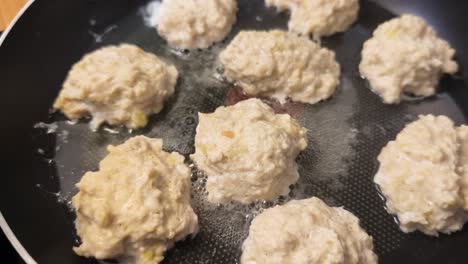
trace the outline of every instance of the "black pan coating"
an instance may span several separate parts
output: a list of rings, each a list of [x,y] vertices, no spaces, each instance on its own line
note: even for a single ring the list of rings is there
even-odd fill
[[[104,147],[110,143],[120,143],[130,136],[126,131],[116,135],[103,131],[96,133],[90,132],[85,121],[71,126],[59,112],[51,114],[49,110],[71,65],[86,53],[102,46],[124,42],[133,43],[175,63],[181,76],[175,93],[161,113],[152,118],[148,128],[132,133],[164,138],[166,150],[180,152],[186,155],[193,152],[193,141],[198,111],[210,112],[230,99],[230,85],[209,76],[217,70],[214,60],[219,48],[182,54],[171,52],[153,28],[145,27],[139,12],[145,1],[125,0],[78,0],[60,1],[35,1],[17,23],[0,48],[0,68],[1,92],[0,117],[2,145],[2,180],[0,186],[0,210],[14,233],[37,263],[95,263],[95,260],[82,258],[72,252],[71,247],[77,244],[73,223],[74,216],[67,203],[76,190],[73,186],[86,170],[96,169],[99,159],[105,155]],[[442,235],[438,238],[427,237],[419,233],[405,234],[400,231],[392,216],[387,213],[372,180],[377,168],[376,156],[389,139],[393,139],[401,128],[420,114],[446,114],[458,124],[466,123],[468,115],[468,91],[464,78],[468,61],[466,27],[468,23],[468,6],[465,1],[413,0],[362,1],[359,21],[347,32],[323,39],[323,45],[336,51],[338,60],[342,67],[342,83],[336,94],[329,100],[313,105],[299,106],[297,117],[301,123],[309,129],[309,148],[298,158],[301,176],[295,195],[297,199],[316,195],[331,205],[345,207],[361,219],[361,224],[374,238],[375,249],[381,263],[468,263],[468,234],[466,228],[452,235]],[[419,102],[406,102],[396,106],[384,105],[378,96],[370,92],[365,81],[360,78],[357,68],[361,46],[378,24],[404,11],[422,16],[457,50],[457,59],[462,66],[459,75],[442,79],[438,95]],[[195,194],[194,207],[200,218],[201,230],[195,239],[177,243],[175,248],[168,251],[164,263],[237,263],[240,252],[240,244],[246,234],[249,218],[240,210],[217,209],[210,211],[201,206]],[[241,29],[286,28],[288,13],[277,14],[274,9],[266,9],[261,0],[239,0],[238,21],[224,45]],[[44,129],[33,129],[34,123],[56,121],[58,125],[57,133],[47,134]],[[92,33],[101,33],[107,30],[101,42],[97,43]]]

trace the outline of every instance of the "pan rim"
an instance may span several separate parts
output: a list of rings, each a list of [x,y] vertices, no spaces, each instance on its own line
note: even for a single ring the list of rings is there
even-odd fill
[[[3,216],[1,212],[0,213],[0,226],[9,241],[15,249],[16,251],[26,263],[27,264],[37,264],[37,263],[31,256],[23,246],[19,240],[17,238],[11,229]]]
[[[8,224],[6,220],[0,210],[0,227],[6,236],[9,241],[20,256],[26,264],[37,264],[37,263],[28,252],[21,243],[16,236]],[[0,47],[1,47],[9,33],[26,11],[32,4],[36,0],[29,0],[20,10],[10,23],[3,33],[1,34],[0,39]]]

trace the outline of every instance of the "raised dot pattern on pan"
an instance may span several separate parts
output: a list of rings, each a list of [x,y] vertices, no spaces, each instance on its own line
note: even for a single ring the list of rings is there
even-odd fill
[[[371,234],[375,238],[377,251],[385,253],[397,247],[400,241],[406,239],[395,229],[395,225],[379,225],[383,221],[388,222],[380,211],[384,210],[381,202],[375,198],[369,200],[367,196],[369,192],[378,193],[372,191],[373,186],[370,178],[357,177],[355,181],[344,177],[341,184],[351,187],[340,190],[330,189],[326,183],[310,183],[311,178],[306,178],[299,182],[298,186],[305,185],[308,190],[298,194],[308,196],[312,193],[324,193],[327,203],[339,205],[345,200],[371,205],[366,208],[358,205],[351,205],[347,208],[363,220],[364,229],[380,230]],[[245,213],[250,215],[250,219],[244,219],[244,212],[253,212],[248,209],[242,213],[237,213],[245,209],[240,210],[227,207],[211,207],[200,199],[195,199],[194,206],[201,217],[202,230],[199,236],[195,238],[195,242],[203,244],[213,252],[212,260],[221,260],[238,258],[231,248],[239,246],[234,241],[242,241],[246,235],[245,230],[237,233],[235,228],[224,233],[217,226],[224,226],[210,219],[222,219],[233,226],[247,226],[253,213]],[[185,107],[196,109],[204,108],[203,111],[213,111],[216,106],[224,102],[218,98],[225,95],[214,89],[206,89],[214,94],[213,98],[205,97],[206,102],[200,103],[194,107],[189,104],[195,99],[175,93],[174,97],[183,97],[183,104],[175,102],[169,103],[167,111],[181,113],[167,114],[170,121],[158,127],[158,122],[153,123],[145,133],[155,137],[161,135],[169,139],[165,142],[166,149],[179,151],[184,154],[193,153],[193,137],[196,124],[196,116],[193,112],[188,120],[184,119]],[[363,96],[371,104],[363,104],[358,107],[358,112],[369,114],[369,119],[377,124],[392,123],[392,127],[380,127],[367,124],[362,119],[352,120],[353,118],[348,119],[343,122],[353,122],[353,127],[358,127],[357,141],[351,141],[358,149],[358,142],[367,141],[366,145],[382,145],[383,139],[396,132],[396,127],[400,127],[412,118],[398,115],[398,109],[391,110],[384,114],[372,112],[374,105],[379,103],[373,95],[363,91],[358,91],[359,96]],[[374,169],[376,165],[374,161],[377,153],[369,148],[365,148],[363,152],[358,154],[357,160],[361,163],[355,166],[349,166],[348,173],[356,175],[365,174]],[[345,81],[337,95],[330,101],[320,104],[315,110],[326,111],[327,105],[331,108],[335,107],[334,102],[342,100],[341,94],[351,92],[346,90],[346,81],[360,84],[364,82],[352,79]],[[189,261],[198,255],[192,252],[185,256],[181,251],[188,248],[182,243],[180,248],[176,247],[168,263],[176,263],[177,259]],[[314,156],[324,154],[328,149],[319,149],[314,153],[314,148],[305,152],[312,156],[302,158],[304,162],[318,160]],[[86,132],[82,133],[93,139],[87,142],[89,150],[99,147],[94,144],[103,144],[98,135],[90,135]],[[226,238],[226,245],[215,247],[207,241],[213,237],[221,237]],[[307,124],[307,117],[313,116],[307,111],[313,108],[306,106],[306,112],[300,121]],[[194,178],[194,186],[203,186],[203,177]],[[255,205],[259,210],[272,204]],[[188,54],[188,59],[197,59],[196,55]],[[192,96],[202,92],[190,90]],[[180,140],[171,139],[174,135],[184,139]],[[370,136],[375,133],[380,135],[376,137]],[[174,55],[175,60],[182,60]],[[204,194],[194,194],[199,197]],[[338,53],[338,60],[342,59]],[[323,133],[320,137],[327,137]],[[232,217],[233,210],[236,216]],[[120,141],[117,136],[115,140]],[[182,142],[176,144],[177,140]],[[180,65],[185,65],[179,61]],[[313,138],[313,142],[318,140]]]

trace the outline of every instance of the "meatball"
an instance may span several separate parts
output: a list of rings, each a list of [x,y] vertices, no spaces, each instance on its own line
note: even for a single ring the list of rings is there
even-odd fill
[[[463,182],[468,182],[463,173],[464,160],[466,160],[466,154],[460,147],[468,144],[467,137],[458,134],[457,129],[448,117],[427,115],[409,124],[399,133],[394,141],[390,141],[382,150],[378,157],[380,167],[374,179],[379,186],[386,199],[387,210],[398,217],[401,230],[405,232],[419,230],[426,234],[436,236],[439,232],[450,233],[461,229],[467,219],[467,214],[464,209],[466,207],[464,193],[468,192]]]
[[[321,36],[327,36],[347,30],[354,22],[357,18],[359,9],[359,0],[293,0],[265,0],[266,6],[275,6],[280,10],[288,9],[292,13],[288,25],[289,30],[295,33],[307,36],[310,34],[317,38]]]
[[[236,22],[237,4],[237,0],[163,0],[160,10],[158,21],[157,29],[160,35],[167,40],[170,46],[183,49],[207,48],[214,43],[222,41],[231,30],[232,26]]]
[[[214,113],[206,114],[199,113],[199,123],[195,140],[196,152],[191,156],[199,168],[208,175],[207,183],[208,201],[215,203],[225,203],[231,201],[237,201],[243,203],[249,203],[259,200],[271,200],[279,196],[289,194],[289,186],[295,183],[299,177],[295,160],[300,151],[305,149],[307,145],[306,136],[306,129],[301,127],[291,116],[284,114],[275,114],[269,106],[257,99],[249,99],[228,107],[219,107]]]
[[[173,245],[175,241],[182,240],[188,235],[196,233],[198,229],[198,219],[190,205],[190,169],[184,163],[184,157],[177,153],[167,153],[162,150],[162,139],[152,139],[142,136],[138,136],[130,139],[121,145],[108,147],[109,153],[100,163],[98,171],[86,173],[77,185],[79,191],[73,198],[72,203],[77,215],[76,226],[77,232],[81,239],[82,244],[74,249],[77,254],[88,257],[95,257],[99,259],[112,258],[133,259],[137,263],[158,263],[162,261],[165,250]]]
[[[359,68],[361,75],[369,81],[371,89],[383,99],[384,103],[391,104],[399,103],[405,94],[409,94],[422,97],[426,97],[435,94],[439,80],[444,73],[453,74],[459,69],[453,58],[455,52],[446,41],[438,37],[435,31],[421,18],[411,15],[404,15],[381,24],[374,32],[372,38],[366,41],[363,48]]]
[[[267,209],[253,219],[249,230],[249,234],[242,247],[243,251],[241,258],[241,264],[261,264],[265,263],[274,264],[377,264],[377,257],[373,252],[373,244],[372,239],[359,225],[359,220],[351,213],[339,207],[329,207],[320,199],[314,197],[309,199],[299,200],[293,200],[283,205]]]
[[[270,31],[241,31],[219,56],[220,60],[224,67],[224,74],[229,80],[233,81],[238,85],[249,95],[255,95],[273,97],[284,103],[287,97],[294,101],[313,104],[331,97],[339,83],[340,67],[336,61],[334,52],[320,46],[306,37],[302,37],[278,30]]]
[[[91,128],[96,129],[104,122],[113,125],[124,125],[131,129],[144,127],[147,123],[147,116],[161,111],[165,100],[174,93],[178,73],[175,67],[161,60],[155,55],[144,51],[133,45],[124,44],[122,45],[105,47],[86,55],[72,67],[54,104],[54,108],[59,109],[70,119],[78,119],[83,117],[92,116]]]

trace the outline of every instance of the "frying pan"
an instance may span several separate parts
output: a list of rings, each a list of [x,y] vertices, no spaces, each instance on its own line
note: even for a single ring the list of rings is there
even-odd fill
[[[74,214],[70,207],[70,199],[77,191],[74,185],[87,170],[96,170],[98,162],[105,154],[105,145],[122,143],[131,136],[141,134],[164,139],[166,151],[177,151],[187,156],[194,151],[193,144],[198,112],[212,112],[217,107],[243,98],[231,85],[220,78],[216,55],[240,29],[286,28],[288,14],[265,8],[262,0],[239,0],[238,21],[225,41],[210,49],[185,52],[170,49],[153,28],[145,26],[141,13],[147,2],[132,0],[50,0],[30,2],[14,25],[0,39],[0,67],[1,93],[0,116],[2,147],[2,174],[0,188],[0,225],[26,263],[98,263],[93,259],[85,259],[74,254],[71,248],[79,242],[74,230]],[[309,148],[298,157],[300,179],[289,196],[280,198],[278,204],[293,198],[319,197],[334,206],[343,206],[360,218],[362,227],[374,238],[375,249],[381,263],[468,263],[468,232],[466,228],[459,232],[434,238],[417,233],[405,234],[399,230],[394,218],[385,211],[384,203],[371,179],[379,166],[375,158],[382,147],[398,133],[406,123],[416,119],[418,114],[445,114],[459,124],[466,123],[468,115],[468,91],[463,76],[468,76],[464,65],[468,65],[468,37],[464,35],[468,21],[468,5],[465,1],[414,0],[362,1],[359,21],[347,32],[323,39],[322,45],[335,51],[342,68],[341,86],[330,100],[313,105],[291,104],[283,107],[308,128]],[[73,124],[59,113],[51,112],[50,108],[70,67],[86,53],[104,45],[123,43],[132,43],[175,64],[180,74],[175,94],[170,98],[162,112],[152,117],[147,128],[129,132],[122,128],[106,127],[95,133],[89,130],[86,120]],[[357,70],[362,44],[379,24],[405,11],[422,16],[456,49],[458,62],[463,66],[457,76],[443,78],[437,95],[421,101],[405,102],[399,105],[384,105],[378,97],[369,90],[366,81],[360,78]],[[200,219],[201,232],[194,238],[180,242],[166,253],[165,263],[238,263],[241,243],[247,235],[250,221],[258,209],[272,205],[265,203],[250,205],[208,206],[200,194],[203,189],[203,179],[195,169],[193,175],[193,206]]]

